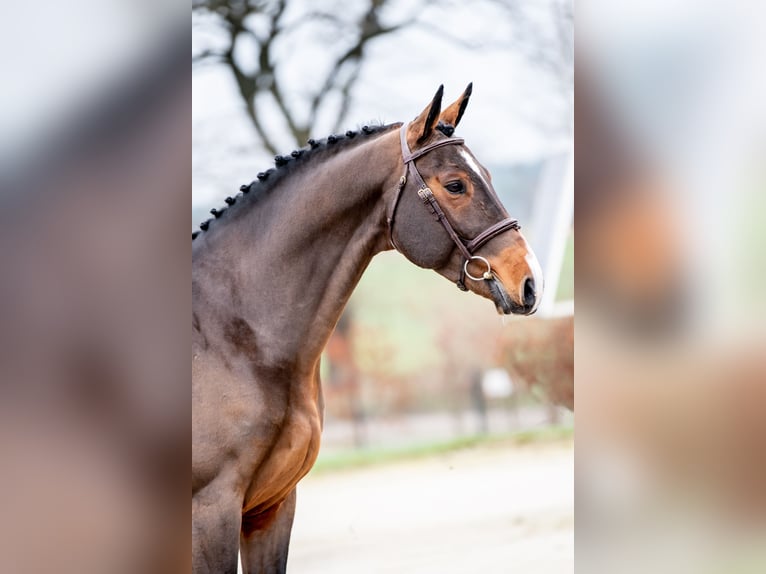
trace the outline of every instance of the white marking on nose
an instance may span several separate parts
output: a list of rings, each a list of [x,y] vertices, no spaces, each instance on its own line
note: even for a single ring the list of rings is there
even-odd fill
[[[460,154],[466,161],[469,166],[476,174],[480,179],[484,185],[488,187],[488,183],[484,177],[482,173],[481,169],[478,164],[474,158],[467,150],[463,149],[459,149]]]
[[[530,270],[535,287],[535,302],[533,310],[536,310],[542,298],[544,286],[544,279],[541,267],[538,260],[531,249],[528,246],[528,250],[525,256],[525,259]],[[522,302],[523,300],[523,291],[522,293]]]

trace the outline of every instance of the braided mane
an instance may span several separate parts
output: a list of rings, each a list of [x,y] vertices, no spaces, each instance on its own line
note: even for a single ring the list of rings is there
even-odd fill
[[[342,134],[332,134],[321,140],[309,139],[305,147],[294,150],[288,155],[278,155],[274,157],[275,167],[258,173],[256,179],[249,183],[240,186],[240,193],[225,198],[225,207],[211,209],[211,213],[214,217],[200,223],[200,230],[192,232],[192,241],[201,233],[207,230],[212,223],[223,216],[229,208],[246,203],[249,195],[260,195],[269,191],[285,178],[318,157],[325,157],[329,154],[334,154],[351,146],[360,141],[365,141],[368,136],[378,135],[389,131],[398,124],[364,126],[358,131],[349,130]]]

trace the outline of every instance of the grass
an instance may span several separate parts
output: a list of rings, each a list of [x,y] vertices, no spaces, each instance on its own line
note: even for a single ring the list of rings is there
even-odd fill
[[[519,446],[531,444],[546,444],[572,440],[575,430],[570,426],[557,426],[496,435],[473,435],[439,442],[425,443],[396,448],[374,448],[345,451],[326,455],[320,455],[311,472],[312,475],[319,475],[328,473],[422,459],[478,447],[493,446]]]

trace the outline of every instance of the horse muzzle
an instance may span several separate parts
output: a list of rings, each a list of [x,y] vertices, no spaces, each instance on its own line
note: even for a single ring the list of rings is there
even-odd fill
[[[523,283],[520,296],[520,302],[517,302],[509,295],[502,282],[493,274],[493,278],[485,280],[492,300],[495,304],[498,314],[505,315],[513,314],[522,315],[529,315],[535,312],[539,303],[539,299],[535,290],[534,279],[529,276]]]

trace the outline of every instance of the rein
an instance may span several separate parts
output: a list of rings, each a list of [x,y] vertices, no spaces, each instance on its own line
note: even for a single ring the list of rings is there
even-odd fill
[[[394,219],[399,200],[408,180],[412,179],[418,187],[418,195],[425,205],[429,207],[436,218],[442,225],[463,256],[464,262],[461,268],[460,276],[456,283],[457,287],[463,291],[467,291],[465,284],[465,276],[475,281],[494,279],[490,263],[486,258],[473,254],[481,247],[493,238],[510,229],[520,230],[520,226],[516,219],[506,218],[490,226],[474,238],[466,243],[460,238],[437,201],[432,191],[426,184],[415,164],[414,160],[437,148],[448,145],[462,145],[465,141],[461,138],[451,138],[434,142],[412,153],[406,141],[406,132],[407,124],[403,124],[400,133],[402,156],[405,167],[405,172],[399,180],[398,188],[387,218],[390,242],[394,249],[399,250],[394,241],[393,232]],[[467,268],[469,263],[474,260],[482,261],[486,266],[486,271],[479,277],[471,275]],[[495,197],[499,204],[499,199]]]

